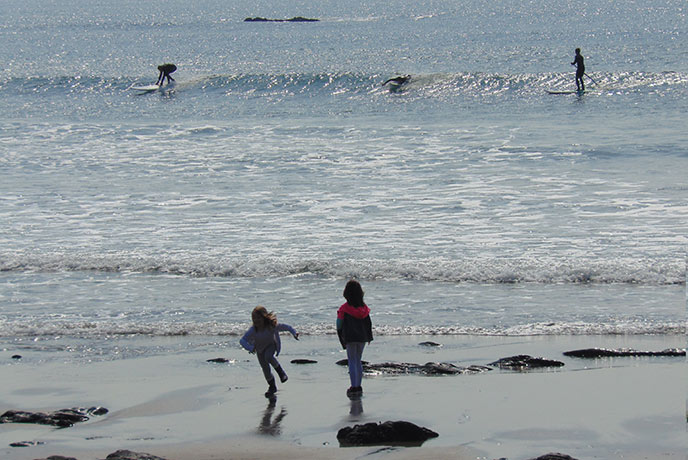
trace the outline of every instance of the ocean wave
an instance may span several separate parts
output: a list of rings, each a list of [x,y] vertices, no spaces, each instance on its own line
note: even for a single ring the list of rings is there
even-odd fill
[[[196,96],[224,94],[242,98],[252,98],[275,95],[304,97],[358,95],[369,97],[371,93],[386,94],[390,86],[382,86],[382,82],[396,75],[345,73],[287,73],[283,74],[195,75],[185,80],[179,78],[175,87],[175,92]],[[546,90],[570,88],[572,79],[570,73],[508,74],[473,72],[457,73],[414,74],[404,88],[406,94],[413,94],[425,97],[444,97],[448,95],[485,96],[544,94]],[[97,76],[31,76],[0,79],[0,94],[5,93],[9,96],[34,94],[59,96],[85,94],[121,94],[137,84],[150,84],[149,79],[124,77],[116,78]],[[647,90],[655,92],[670,87],[688,85],[688,74],[681,72],[600,72],[594,74],[595,83],[590,87],[609,94]]]
[[[0,337],[61,337],[102,338],[124,336],[141,336],[164,337],[190,336],[233,337],[244,335],[247,323],[231,324],[220,322],[126,322],[62,320],[58,321],[0,321]],[[610,323],[562,322],[541,322],[499,327],[489,327],[448,325],[375,325],[374,330],[375,335],[388,336],[434,336],[457,335],[518,337],[539,336],[610,335],[683,335],[687,333],[685,322],[653,323],[644,320],[630,320]],[[331,323],[321,324],[299,324],[299,333],[304,335],[321,336],[335,335],[336,331]]]
[[[201,278],[276,278],[308,275],[325,278],[343,279],[353,277],[364,280],[398,280],[436,282],[504,284],[532,283],[555,284],[627,284],[650,285],[686,285],[686,264],[684,259],[644,259],[632,258],[611,260],[550,258],[498,258],[467,258],[456,260],[436,258],[423,260],[413,259],[406,260],[370,259],[365,260],[297,259],[288,257],[218,258],[197,255],[184,257],[164,256],[156,257],[138,254],[104,255],[74,254],[27,254],[7,252],[0,254],[0,272],[11,273],[34,272],[58,273],[81,272],[157,274]]]

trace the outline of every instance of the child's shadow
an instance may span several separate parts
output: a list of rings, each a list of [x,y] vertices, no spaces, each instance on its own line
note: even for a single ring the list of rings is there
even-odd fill
[[[279,414],[276,415],[273,421],[273,415],[275,410],[277,398],[273,396],[269,400],[268,406],[265,410],[258,430],[260,434],[275,436],[279,436],[281,433],[281,428],[280,424],[287,414],[286,408],[282,407]]]

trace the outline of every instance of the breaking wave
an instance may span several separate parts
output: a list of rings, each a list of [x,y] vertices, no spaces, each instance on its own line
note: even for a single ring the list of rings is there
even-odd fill
[[[96,338],[124,336],[157,336],[161,337],[194,336],[236,337],[244,334],[247,326],[245,322],[235,324],[220,322],[149,322],[70,321],[0,321],[0,337],[73,337]],[[415,325],[411,326],[387,325],[376,325],[374,329],[375,335],[394,336],[432,336],[455,335],[522,337],[531,336],[595,335],[680,335],[686,333],[686,325],[680,322],[654,323],[643,320],[627,320],[617,322],[601,323],[569,322],[533,323],[499,327]],[[305,335],[322,336],[337,334],[332,323],[322,324],[299,324],[299,333]]]
[[[249,259],[208,259],[201,256],[180,257],[164,256],[157,258],[138,255],[120,255],[104,256],[59,254],[45,255],[6,253],[0,255],[0,272],[10,273],[33,272],[89,272],[164,275],[203,278],[223,277],[238,278],[267,278],[305,276],[340,279],[354,277],[364,280],[403,280],[463,283],[498,283],[502,284],[531,283],[558,284],[562,283],[583,284],[686,285],[686,266],[684,259],[639,259],[633,258],[612,260],[545,258],[502,259],[470,258],[455,260],[436,258],[424,260],[365,260],[295,259],[287,257],[268,257]]]
[[[174,92],[194,96],[223,94],[243,98],[257,98],[263,96],[298,96],[307,98],[321,96],[351,96],[389,93],[390,85],[382,86],[383,81],[396,75],[344,73],[295,73],[291,74],[252,74],[196,76],[184,81],[179,81],[174,88]],[[398,93],[428,97],[439,97],[454,94],[478,96],[511,94],[519,96],[544,93],[548,89],[571,88],[571,73],[506,74],[467,72],[461,73],[412,74],[410,81]],[[21,95],[63,96],[67,95],[92,94],[138,94],[129,90],[132,86],[152,83],[142,78],[116,78],[96,76],[34,76],[0,79],[0,93],[8,96]],[[668,71],[664,72],[615,72],[595,74],[595,83],[590,88],[610,94],[642,90],[660,91],[664,88],[688,85],[688,73]]]

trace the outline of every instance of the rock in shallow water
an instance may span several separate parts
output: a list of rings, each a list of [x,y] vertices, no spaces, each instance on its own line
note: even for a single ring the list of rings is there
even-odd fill
[[[59,455],[53,455],[43,459],[35,459],[38,460],[77,460],[76,458],[72,457],[66,457]]]
[[[532,460],[576,460],[576,459],[568,455],[559,453],[550,453],[531,459]]]
[[[466,367],[462,367],[447,363],[441,363],[429,362],[425,364],[387,362],[383,363],[371,364],[363,360],[363,370],[367,373],[400,375],[400,374],[423,375],[447,375],[470,374],[484,372],[491,370],[489,367],[473,365]],[[348,360],[341,360],[336,363],[345,367],[348,363]]]
[[[110,454],[106,458],[106,460],[165,460],[164,458],[149,454],[145,453],[134,452],[129,450],[119,450],[115,452]]]
[[[318,22],[320,19],[311,18],[307,18],[299,16],[298,17],[294,17],[287,19],[272,19],[261,17],[248,17],[244,19],[244,22]]]
[[[388,445],[396,445],[419,446],[429,439],[440,436],[437,433],[424,427],[420,427],[410,422],[404,421],[388,421],[380,424],[374,423],[368,423],[351,427],[345,427],[339,430],[337,434],[337,438],[341,446]]]
[[[686,356],[686,350],[676,348],[663,350],[658,352],[646,351],[640,351],[632,349],[616,349],[594,348],[587,348],[589,349],[584,349],[569,351],[562,353],[566,356],[582,358],[620,357],[656,356]]]
[[[491,369],[487,367],[474,365],[466,367],[462,367],[447,363],[441,363],[429,362],[423,365],[412,363],[399,363],[387,362],[389,363],[371,364],[367,364],[363,366],[365,372],[387,374],[402,374],[425,375],[448,375],[471,374],[485,372]]]
[[[48,413],[11,410],[7,411],[0,416],[0,424],[5,423],[18,423],[35,424],[56,426],[61,428],[70,427],[77,423],[89,420],[89,415],[104,415],[109,411],[105,408],[101,407],[92,407],[88,409],[80,408],[63,409]]]
[[[167,460],[161,457],[146,453],[136,452],[128,450],[119,450],[112,453],[107,456],[105,460]],[[44,459],[35,459],[38,460],[77,460],[76,458],[70,457],[65,457],[58,455],[54,455],[48,457]]]
[[[337,361],[336,364],[342,366],[348,366],[348,359],[344,359]],[[367,361],[362,361],[362,363],[364,366],[369,364],[369,362]]]
[[[9,444],[10,447],[30,447],[35,446],[42,445],[45,443],[41,441],[21,441],[19,442],[14,442]]]
[[[511,357],[503,358],[489,364],[491,366],[495,366],[501,369],[521,370],[525,370],[537,368],[554,367],[561,367],[565,365],[562,361],[550,360],[542,358],[535,358],[528,355],[517,355]]]

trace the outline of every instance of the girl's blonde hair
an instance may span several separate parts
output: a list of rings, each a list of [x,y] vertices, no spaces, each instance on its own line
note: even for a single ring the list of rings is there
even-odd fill
[[[277,320],[276,315],[272,312],[268,312],[266,308],[262,306],[258,306],[253,309],[251,316],[253,324],[257,330],[261,330],[267,328],[274,329],[277,325]]]

